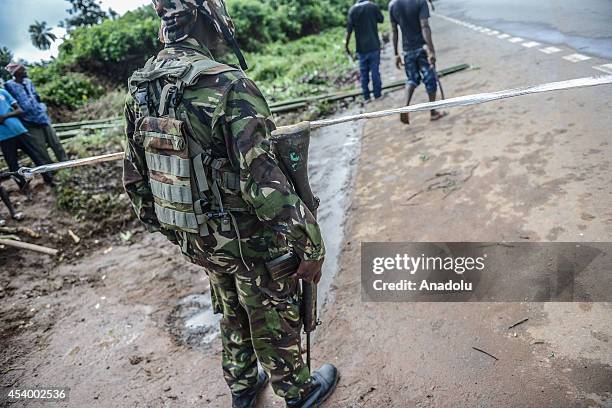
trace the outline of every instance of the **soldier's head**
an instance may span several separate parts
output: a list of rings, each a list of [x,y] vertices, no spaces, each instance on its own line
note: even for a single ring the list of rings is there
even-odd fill
[[[235,38],[235,27],[229,14],[224,0],[152,0],[156,11],[162,21],[159,33],[160,40],[167,45],[179,42],[190,36],[194,36],[210,48],[230,47],[238,58],[243,69],[247,69],[246,63]]]

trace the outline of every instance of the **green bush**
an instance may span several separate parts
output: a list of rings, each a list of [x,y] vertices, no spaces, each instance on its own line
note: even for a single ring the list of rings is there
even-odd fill
[[[76,71],[82,71],[103,77],[117,84],[123,84],[134,70],[142,66],[147,59],[156,53],[161,46],[157,37],[159,26],[159,21],[152,7],[143,7],[133,12],[129,12],[117,20],[106,20],[100,24],[90,27],[82,27],[71,32],[70,36],[60,47],[60,53],[58,59],[60,66]]]
[[[104,90],[101,86],[94,84],[85,74],[71,72],[63,73],[55,63],[47,66],[43,66],[31,67],[29,71],[30,77],[36,85],[39,93],[44,102],[53,107],[65,107],[72,109],[83,105],[89,101],[98,97],[103,94]]]
[[[281,21],[278,18],[277,12],[270,6],[269,2],[263,2],[259,0],[233,0],[229,5],[231,15],[238,17],[234,19],[237,35],[240,40],[241,47],[246,50],[255,50],[268,43],[285,39],[285,35],[282,29]]]
[[[295,39],[303,36],[317,33],[327,28],[343,24],[346,11],[352,2],[345,0],[321,0],[317,1],[305,0],[269,0],[272,5],[278,12],[278,18],[285,22],[284,29],[287,33],[288,38]],[[348,5],[344,11],[345,5]]]
[[[346,22],[346,15],[354,0],[231,0],[228,3],[229,10],[237,30],[237,38],[242,48],[248,51],[255,51],[265,44],[278,41],[292,40],[320,32],[331,27],[344,26]]]
[[[272,100],[283,100],[301,96],[332,92],[337,87],[335,83],[339,77],[347,76],[356,69],[355,64],[350,61],[344,52],[344,28],[334,28],[317,35],[312,35],[287,43],[275,43],[267,46],[257,53],[246,55],[251,67],[248,74],[258,85],[266,96]]]

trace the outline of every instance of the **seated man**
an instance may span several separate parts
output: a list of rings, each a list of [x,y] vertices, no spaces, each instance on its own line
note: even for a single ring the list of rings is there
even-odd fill
[[[28,77],[27,69],[24,65],[11,63],[6,68],[8,72],[13,75],[13,80],[8,81],[5,85],[5,89],[10,93],[20,106],[23,112],[20,118],[22,122],[26,127],[28,132],[39,147],[46,161],[52,162],[47,150],[49,146],[53,151],[57,161],[64,161],[68,160],[66,153],[61,144],[59,139],[51,125],[51,121],[47,112],[46,106],[42,103],[33,83]]]
[[[20,149],[31,158],[34,163],[38,166],[49,164],[38,147],[31,138],[26,129],[17,117],[23,113],[16,101],[3,87],[3,82],[0,78],[0,149],[9,168],[10,172],[16,173],[19,169],[18,154],[18,149]],[[27,186],[26,180],[23,177],[12,174],[16,179],[17,183],[23,192],[26,192]],[[53,185],[53,180],[50,174],[46,173],[42,175],[46,184]]]

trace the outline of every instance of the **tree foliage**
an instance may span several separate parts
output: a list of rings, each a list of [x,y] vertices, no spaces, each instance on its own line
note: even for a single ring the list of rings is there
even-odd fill
[[[64,25],[69,32],[75,28],[86,26],[92,26],[97,24],[109,17],[106,12],[102,10],[100,6],[96,0],[65,0],[71,4],[70,8],[66,10],[71,16],[64,20]]]
[[[160,21],[152,6],[145,6],[120,17],[108,18],[95,0],[69,0],[73,6],[71,17],[79,16],[83,17],[71,22],[72,30],[60,47],[58,58],[46,66],[38,68],[40,81],[45,82],[40,94],[51,105],[75,108],[88,98],[95,97],[100,91],[96,84],[104,84],[107,89],[125,86],[127,78],[150,57],[156,54],[162,46],[157,37]],[[251,74],[265,81],[283,78],[292,78],[288,82],[269,90],[287,95],[295,94],[285,88],[292,86],[299,88],[298,83],[309,71],[314,79],[328,75],[330,70],[339,71],[345,64],[328,64],[324,73],[312,64],[306,66],[301,54],[310,54],[319,61],[324,57],[335,61],[344,57],[341,48],[343,27],[346,23],[346,14],[355,0],[227,0],[228,7],[237,29],[237,38],[242,48],[249,52],[258,54],[258,63],[251,64],[255,70]],[[333,36],[325,36],[325,42],[312,47],[320,51],[306,52],[302,47],[308,47],[312,40],[298,42],[294,45],[286,45],[291,41],[313,34],[318,34],[331,28],[335,28]],[[291,75],[283,77],[280,71],[291,69]],[[375,0],[384,8],[389,0]],[[300,64],[292,64],[293,57],[300,59]],[[264,53],[273,53],[266,59]]]
[[[57,36],[51,32],[52,28],[48,27],[45,21],[40,22],[36,21],[35,23],[29,26],[29,31],[31,40],[33,45],[37,48],[44,50],[48,50],[51,46],[52,42],[57,41]]]
[[[90,99],[99,97],[103,92],[103,88],[95,83],[84,74],[71,72],[63,72],[57,64],[50,64],[46,66],[35,66],[29,67],[29,75],[36,86],[44,101],[52,107],[74,108],[87,103]]]
[[[157,38],[157,32],[159,28],[159,21],[152,7],[145,7],[126,14],[116,20],[108,19],[92,27],[82,27],[73,31],[70,36],[60,47],[60,54],[57,61],[64,67],[94,75],[116,84],[124,84],[131,72],[142,66],[147,59],[158,51],[162,47]]]
[[[13,53],[6,47],[0,47],[0,78],[4,80],[9,80],[11,77],[10,73],[4,67],[9,64],[13,59]]]
[[[344,11],[340,13],[340,9],[344,8],[338,4],[350,2],[345,0],[319,0],[315,2],[310,0],[233,0],[228,2],[229,11],[236,26],[238,40],[242,48],[248,51],[255,51],[267,43],[291,40],[319,32],[324,29],[342,24]]]
[[[345,25],[349,8],[354,4],[354,0],[228,0],[228,7],[237,31],[237,38],[242,48],[248,51],[256,51],[264,45],[272,42],[294,40],[306,36],[319,33],[324,30]],[[384,8],[388,5],[388,0],[374,0],[378,5]]]

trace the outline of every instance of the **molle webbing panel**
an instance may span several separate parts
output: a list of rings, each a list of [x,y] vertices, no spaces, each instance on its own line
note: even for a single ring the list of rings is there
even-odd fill
[[[199,224],[195,213],[191,213],[178,211],[165,207],[159,205],[155,202],[155,211],[159,221],[162,224],[177,227],[184,231],[192,233],[199,233]]]
[[[153,179],[150,179],[151,190],[154,196],[161,199],[172,203],[189,204],[193,204],[193,198],[191,188],[182,186],[168,184],[157,181]]]
[[[169,117],[144,117],[141,122],[138,131],[141,137],[145,151],[145,155],[150,175],[149,180],[151,192],[155,198],[155,212],[162,227],[193,233],[199,233],[202,222],[206,223],[205,219],[199,219],[193,207],[194,199],[191,187],[193,183],[188,147],[183,122]]]
[[[181,158],[176,156],[167,156],[149,152],[145,152],[145,156],[148,168],[150,171],[154,171],[172,175],[178,177],[183,177],[187,178],[190,177],[190,160]]]

